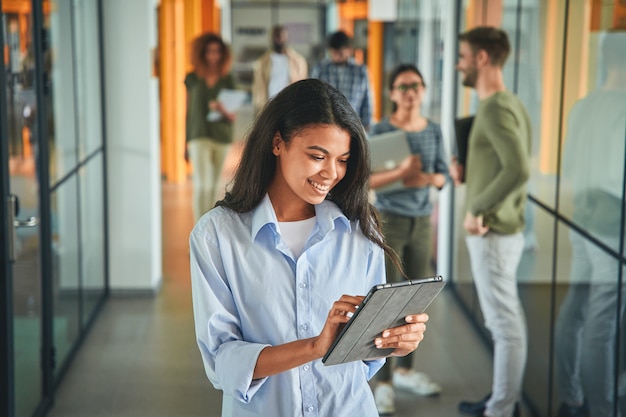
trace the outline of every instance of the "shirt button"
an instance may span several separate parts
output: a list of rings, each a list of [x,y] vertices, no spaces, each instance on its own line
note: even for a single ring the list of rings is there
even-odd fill
[[[299,287],[303,289],[307,287],[307,284],[303,282],[302,281],[299,285]]]
[[[305,324],[301,324],[301,326],[300,326],[302,330],[306,330],[304,331],[308,330],[309,326],[308,324],[304,323]]]
[[[310,367],[309,365],[304,365],[304,367],[303,367],[305,371],[307,371],[311,368]]]
[[[310,413],[314,411],[314,407],[313,406],[309,406],[307,409],[308,412]]]

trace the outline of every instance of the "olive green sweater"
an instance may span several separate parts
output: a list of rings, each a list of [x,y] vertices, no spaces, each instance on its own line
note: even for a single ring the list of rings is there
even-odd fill
[[[221,89],[235,89],[235,84],[233,76],[229,74],[219,79],[214,86],[209,87],[204,80],[192,72],[188,74],[185,79],[185,85],[187,89],[186,139],[188,141],[200,138],[209,139],[219,143],[231,143],[233,140],[233,123],[223,118],[212,122],[207,120],[207,115],[209,111],[209,102],[218,98]]]
[[[484,224],[493,231],[504,234],[512,234],[521,231],[524,226],[524,207],[526,199],[526,185],[529,175],[529,157],[531,138],[531,126],[529,117],[521,101],[512,92],[502,91],[494,94],[480,102],[470,134],[465,176],[467,188],[466,201],[467,210],[475,216],[483,215]]]

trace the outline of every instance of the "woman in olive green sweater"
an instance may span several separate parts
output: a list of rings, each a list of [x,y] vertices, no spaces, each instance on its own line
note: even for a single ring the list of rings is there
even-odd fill
[[[217,99],[221,89],[235,89],[235,84],[230,69],[231,58],[229,49],[220,36],[212,33],[206,33],[195,39],[192,45],[192,64],[195,69],[186,76],[185,81],[187,92],[186,139],[188,155],[193,167],[193,213],[196,221],[205,213],[214,206],[219,194],[219,185],[223,164],[233,139],[233,124],[235,114],[225,109]],[[212,118],[207,116],[212,111]]]

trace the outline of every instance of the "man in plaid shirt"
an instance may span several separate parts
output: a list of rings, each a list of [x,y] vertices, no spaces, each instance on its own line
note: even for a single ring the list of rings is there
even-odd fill
[[[366,131],[369,131],[372,111],[372,98],[367,70],[365,66],[357,64],[352,57],[352,51],[351,40],[346,33],[341,30],[332,34],[328,39],[329,56],[313,68],[311,74],[311,78],[316,78],[326,82],[341,91],[346,97],[360,117]]]

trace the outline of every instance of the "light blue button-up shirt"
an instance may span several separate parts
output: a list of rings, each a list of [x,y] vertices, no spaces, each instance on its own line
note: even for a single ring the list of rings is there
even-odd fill
[[[301,256],[296,260],[280,235],[276,215],[267,195],[260,204],[250,212],[241,214],[222,207],[215,208],[202,217],[192,231],[190,239],[191,274],[196,336],[208,378],[216,388],[223,391],[223,416],[321,417],[378,416],[368,380],[382,367],[383,360],[367,361],[328,366],[317,360],[269,377],[253,380],[252,376],[260,351],[266,347],[320,335],[332,304],[344,294],[365,295],[371,287],[385,281],[383,250],[364,236],[355,222],[351,222],[334,203],[327,201],[315,206],[316,224]]]

